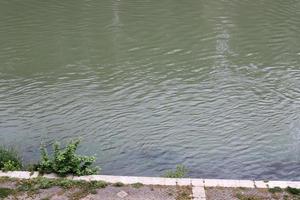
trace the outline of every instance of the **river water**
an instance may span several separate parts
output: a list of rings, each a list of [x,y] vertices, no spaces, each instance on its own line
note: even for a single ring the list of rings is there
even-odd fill
[[[171,0],[50,0],[1,0],[0,8],[0,143],[17,147],[28,164],[39,159],[39,147],[42,140],[49,146],[56,140],[65,142],[73,138],[82,138],[79,153],[95,155],[103,174],[159,176],[167,169],[173,168],[178,164],[184,164],[189,170],[189,176],[211,178],[247,178],[300,180],[300,0],[191,0],[187,1]]]

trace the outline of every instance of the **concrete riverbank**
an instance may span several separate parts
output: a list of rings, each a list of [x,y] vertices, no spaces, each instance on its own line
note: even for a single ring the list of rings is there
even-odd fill
[[[197,200],[212,199],[222,199],[223,197],[226,199],[242,199],[237,196],[244,194],[258,194],[269,199],[276,199],[274,193],[271,194],[268,190],[273,191],[272,188],[283,189],[288,187],[296,189],[300,189],[300,181],[287,181],[237,180],[209,179],[179,178],[144,177],[126,176],[91,175],[89,176],[68,176],[64,180],[93,182],[100,181],[112,184],[111,186],[124,184],[124,188],[113,189],[113,187],[109,187],[104,190],[94,191],[95,194],[88,195],[81,199],[99,199],[96,195],[102,195],[101,199],[106,199],[106,194],[108,199],[113,199],[112,195],[116,195],[116,199],[139,199],[144,195],[144,199],[179,199],[177,192],[180,191],[185,191],[186,198],[184,200],[189,198]],[[0,172],[0,177],[7,177],[12,180],[25,179],[29,180],[41,177],[48,179],[58,179],[59,177],[54,174],[41,175],[37,172],[18,171],[10,172]],[[293,197],[283,190],[276,196],[280,199],[284,194],[287,199],[293,199]],[[144,188],[134,189],[128,186],[138,184]],[[2,187],[0,183],[1,188],[5,186],[5,183]]]

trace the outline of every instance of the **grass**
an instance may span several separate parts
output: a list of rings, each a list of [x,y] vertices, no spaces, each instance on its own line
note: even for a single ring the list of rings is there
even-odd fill
[[[239,200],[261,200],[263,199],[250,195],[252,196],[248,195],[244,195],[240,193],[237,193],[236,196]]]
[[[15,192],[15,190],[7,188],[0,188],[0,199],[8,197],[9,195],[13,195]]]
[[[175,170],[170,170],[165,173],[164,177],[169,178],[181,178],[185,177],[188,171],[188,169],[183,165],[177,165]]]
[[[275,193],[279,193],[283,191],[280,187],[275,187],[273,188],[269,188],[268,190],[269,192],[274,194]]]
[[[125,185],[121,182],[116,182],[118,183],[114,183],[113,186],[116,187],[123,187]]]
[[[191,200],[192,198],[192,188],[189,186],[183,186],[181,187],[177,187],[176,200]],[[171,193],[167,194],[171,196],[173,194]]]
[[[133,186],[131,187],[138,189],[142,187],[144,185],[141,183],[135,183],[131,185]]]
[[[285,191],[293,195],[300,195],[300,189],[289,187],[288,187],[284,190],[287,190]]]
[[[79,188],[86,191],[90,192],[93,190],[101,188],[105,188],[108,184],[106,182],[98,181],[93,181],[89,182],[83,181],[77,181],[60,178],[61,179],[50,179],[39,177],[38,178],[27,180],[20,180],[17,184],[17,189],[18,191],[27,192],[35,192],[39,190],[40,189],[47,189],[56,186],[60,187],[64,189]]]

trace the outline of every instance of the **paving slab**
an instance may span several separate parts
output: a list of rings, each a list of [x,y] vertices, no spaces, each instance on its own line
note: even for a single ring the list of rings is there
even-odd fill
[[[192,180],[189,178],[178,178],[180,179],[176,179],[176,181],[177,185],[182,186],[188,186],[192,185]]]
[[[268,187],[268,182],[266,181],[254,181],[254,184],[256,188],[268,188],[269,186]]]
[[[195,185],[192,189],[193,196],[193,200],[206,200],[205,190],[204,187],[196,186]]]
[[[193,186],[197,186],[204,187],[204,179],[191,179],[191,182]]]
[[[214,179],[204,179],[204,186],[207,187],[239,187],[254,188],[254,182],[250,180],[236,180]]]

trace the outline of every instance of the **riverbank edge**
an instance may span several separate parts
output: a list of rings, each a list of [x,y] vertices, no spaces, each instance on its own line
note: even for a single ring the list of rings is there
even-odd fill
[[[153,177],[131,176],[123,176],[101,175],[75,176],[70,175],[64,178],[71,180],[94,181],[104,181],[110,183],[116,183],[120,182],[124,184],[128,184],[141,183],[145,185],[151,185],[174,186],[178,185],[181,186],[208,187],[233,187],[256,188],[271,188],[278,187],[283,188],[290,187],[300,189],[300,181],[280,181],[258,180],[245,180],[223,179],[212,179],[190,178],[173,178]],[[0,171],[0,177],[4,177],[24,179],[30,179],[39,177],[50,178],[62,178],[54,174],[39,174],[39,172],[21,171],[12,171],[6,172]]]
[[[131,184],[140,183],[144,185],[176,186],[192,186],[192,198],[195,200],[206,200],[205,187],[212,187],[245,188],[276,188],[274,187],[286,188],[288,187],[300,189],[300,181],[278,181],[256,180],[244,180],[222,179],[212,179],[190,178],[173,178],[151,177],[129,176],[123,176],[101,175],[90,175],[86,176],[68,176],[64,178],[76,181],[103,181],[109,183],[116,183]],[[55,174],[40,174],[39,172],[19,171],[12,171],[6,172],[0,171],[0,177],[5,177],[21,179],[31,179],[39,177],[42,177],[51,179],[60,177]]]
[[[206,200],[205,187],[212,187],[245,188],[272,188],[276,187],[285,188],[289,187],[294,188],[300,189],[300,181],[287,181],[247,180],[220,179],[212,179],[190,178],[172,178],[152,177],[130,176],[123,176],[101,175],[75,176],[71,175],[64,178],[76,181],[102,181],[113,184],[116,183],[131,184],[140,183],[144,185],[176,186],[192,186],[192,200]],[[21,171],[12,171],[6,172],[0,171],[0,177],[4,177],[22,179],[31,179],[39,177],[50,178],[48,179],[62,178],[54,174],[40,174],[39,172]]]

